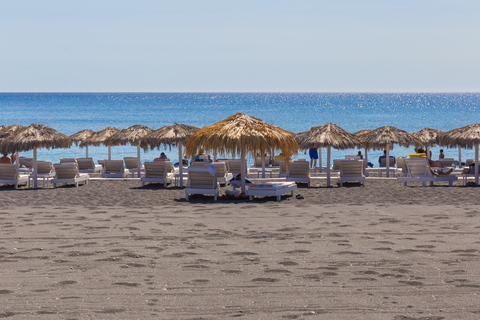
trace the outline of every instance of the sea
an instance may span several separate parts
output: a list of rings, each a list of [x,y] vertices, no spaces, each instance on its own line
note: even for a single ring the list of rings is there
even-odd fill
[[[480,118],[480,93],[0,93],[0,125],[41,123],[67,135],[73,134],[84,129],[100,130],[107,126],[113,126],[122,129],[137,124],[145,125],[153,129],[157,129],[175,122],[200,127],[207,126],[239,112],[262,119],[264,121],[295,133],[328,123],[334,123],[352,133],[363,129],[373,129],[387,125],[394,126],[412,133],[427,127],[439,129],[445,131],[478,122]],[[59,158],[84,157],[86,150],[73,145],[68,149],[38,149],[38,159],[59,162]],[[178,150],[174,147],[142,151],[141,161],[151,161],[163,151],[174,162],[178,162]],[[113,146],[112,151],[112,159],[120,159],[138,154],[135,146]],[[96,160],[107,159],[108,155],[107,147],[101,146],[88,148],[89,156]],[[332,150],[332,158],[343,158],[347,155],[356,155],[359,150],[365,153],[364,149]],[[395,145],[390,154],[396,156],[405,156],[414,152],[413,147],[405,148]],[[381,150],[367,150],[369,161],[378,166],[378,157],[382,154]],[[459,158],[459,151],[455,148],[444,148],[445,157]],[[462,160],[474,157],[474,151],[470,149],[461,149]],[[438,157],[440,146],[432,146],[433,160]],[[322,163],[326,165],[326,149],[321,151]],[[308,153],[301,152],[293,158],[308,158]],[[20,152],[20,156],[33,156],[31,152]],[[217,155],[222,158],[230,155]]]

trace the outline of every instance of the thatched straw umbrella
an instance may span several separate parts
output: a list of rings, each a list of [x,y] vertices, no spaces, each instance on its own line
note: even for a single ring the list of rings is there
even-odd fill
[[[84,140],[81,141],[80,146],[81,148],[85,146],[85,147],[90,145],[95,146],[99,146],[103,144],[105,145],[105,141],[112,136],[120,131],[121,130],[114,127],[107,127],[99,131],[95,132],[89,137]],[[108,145],[108,160],[111,160],[111,147],[112,146]]]
[[[120,145],[125,145],[129,144],[133,146],[137,146],[137,174],[140,179],[140,170],[141,166],[140,155],[140,149],[142,140],[153,130],[148,127],[140,125],[134,125],[127,128],[121,130],[107,139],[104,143],[109,146]]]
[[[362,142],[362,146],[364,147],[364,151],[365,155],[364,159],[368,161],[368,152],[367,154],[368,149],[368,145],[364,139],[363,138],[364,135],[372,131],[372,129],[363,129],[353,133],[353,134],[360,138],[360,139]]]
[[[386,150],[386,176],[389,177],[389,150],[392,149],[394,144],[399,144],[399,145],[407,148],[412,145],[419,146],[423,145],[421,141],[411,134],[403,130],[396,128],[392,126],[384,126],[373,130],[370,132],[363,135],[362,139],[366,141],[367,147],[376,150]]]
[[[0,146],[1,152],[12,152],[33,150],[34,189],[37,189],[37,148],[70,148],[72,143],[70,138],[50,127],[39,124],[32,124],[6,139],[1,142]]]
[[[328,123],[318,127],[312,127],[310,130],[296,134],[295,138],[300,146],[305,149],[310,148],[314,148],[327,147],[327,186],[330,187],[330,178],[331,148],[340,149],[347,149],[354,148],[361,145],[361,140],[356,136],[343,129],[335,124]]]
[[[199,130],[199,128],[183,124],[174,123],[174,125],[170,126],[165,126],[152,132],[148,135],[146,137],[143,142],[150,146],[152,149],[156,147],[158,148],[162,145],[167,146],[178,145],[179,165],[180,187],[183,187],[183,159],[182,146],[188,137],[189,137],[194,133]]]
[[[475,147],[475,184],[477,184],[478,186],[479,168],[478,160],[479,156],[480,132],[480,123],[477,123],[455,129],[445,132],[439,136],[439,144],[450,147],[456,147],[454,146],[462,147],[470,149]]]
[[[427,127],[423,129],[412,134],[416,137],[416,138],[420,140],[426,148],[426,154],[428,158],[432,158],[430,156],[430,147],[436,145],[438,142],[438,136],[443,132],[440,130]]]
[[[7,139],[9,137],[14,135],[20,131],[26,128],[26,127],[22,125],[15,124],[10,126],[6,125],[2,125],[0,129],[0,142],[3,140]],[[15,157],[15,162],[17,165],[18,168],[19,166],[19,157],[18,152],[16,152]]]
[[[70,137],[73,143],[77,146],[79,145],[79,143],[88,138],[94,133],[93,130],[89,129],[84,129],[74,134],[70,135]],[[88,157],[88,145],[86,145],[86,157]]]
[[[259,152],[262,156],[268,151],[279,148],[288,161],[292,154],[298,152],[299,148],[292,134],[285,130],[267,123],[257,118],[241,113],[236,114],[199,130],[187,139],[186,144],[186,154],[193,157],[199,148],[203,148],[207,151],[217,152],[217,154],[224,154],[231,153],[233,157],[240,153],[242,166],[241,179],[242,187],[241,191],[245,193],[245,176],[246,172],[245,161],[247,154],[254,156]]]

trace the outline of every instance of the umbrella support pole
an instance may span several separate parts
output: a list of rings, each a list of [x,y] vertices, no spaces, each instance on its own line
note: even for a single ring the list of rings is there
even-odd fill
[[[140,173],[141,168],[141,164],[140,155],[141,154],[140,149],[140,143],[137,147],[137,175],[139,179],[141,176],[141,171]]]
[[[182,147],[182,142],[178,142],[178,148],[179,166],[180,183],[180,187],[183,187],[183,164]]]
[[[389,150],[390,145],[388,144],[386,147],[386,177],[389,178],[389,174],[390,162]]]
[[[322,173],[322,156],[321,147],[319,147],[318,150],[319,160],[318,158],[319,164],[319,172]]]
[[[462,168],[461,155],[461,148],[462,147],[458,146],[458,160],[459,158],[458,162],[459,168]]]
[[[88,144],[86,147],[86,158],[88,158]]]
[[[111,146],[108,146],[108,160],[111,160]]]
[[[37,189],[37,149],[36,146],[33,150],[33,168],[34,172],[33,173],[34,185],[34,189]]]
[[[330,169],[331,171],[330,164],[331,152],[331,148],[329,145],[327,148],[327,187],[330,187]]]
[[[475,184],[478,185],[479,169],[478,156],[479,158],[479,145],[477,142],[475,145]]]
[[[244,193],[246,192],[245,184],[245,180],[246,176],[245,173],[246,169],[245,162],[245,146],[242,146],[241,153],[241,192]]]

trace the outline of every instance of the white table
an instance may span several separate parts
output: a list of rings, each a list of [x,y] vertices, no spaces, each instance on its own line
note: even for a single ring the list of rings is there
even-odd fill
[[[250,186],[246,191],[246,195],[248,195],[250,200],[252,200],[253,196],[277,196],[277,201],[281,201],[281,195],[291,192],[292,197],[294,194],[294,190],[297,189],[297,185],[293,182],[281,182],[279,183],[263,184],[261,185],[257,184]]]

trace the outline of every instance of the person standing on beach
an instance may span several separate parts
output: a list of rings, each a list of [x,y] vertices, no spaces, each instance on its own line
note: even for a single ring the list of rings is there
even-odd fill
[[[443,152],[445,150],[441,149],[440,150],[439,159],[443,159],[445,156]]]
[[[319,157],[318,156],[318,148],[311,148],[309,149],[310,163],[310,167],[313,168],[317,166],[317,161]],[[304,154],[306,154],[306,149],[305,152]]]

